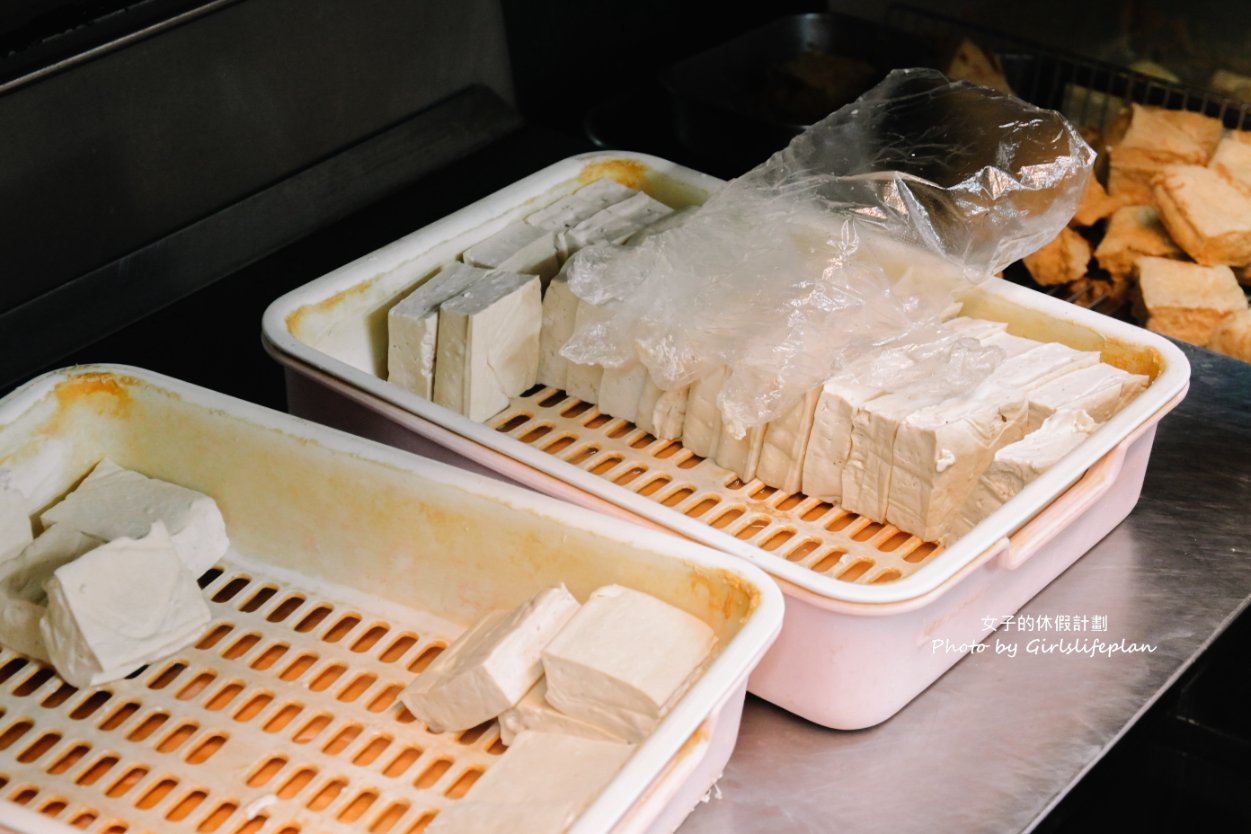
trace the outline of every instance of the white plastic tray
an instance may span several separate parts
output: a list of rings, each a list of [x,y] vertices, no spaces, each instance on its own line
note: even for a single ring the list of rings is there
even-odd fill
[[[1131,444],[1149,450],[1155,422],[1185,395],[1190,370],[1182,352],[1160,336],[1000,280],[977,288],[964,303],[966,314],[1005,321],[1014,333],[1102,352],[1106,360],[1152,377],[1150,388],[1073,452],[950,548],[934,548],[902,532],[802,496],[781,494],[757,482],[743,484],[708,460],[683,468],[691,456],[662,442],[651,443],[590,409],[569,417],[549,390],[514,400],[512,409],[483,426],[385,382],[386,312],[410,287],[489,233],[599,176],[613,176],[672,204],[697,202],[721,184],[717,180],[651,156],[599,153],[567,159],[276,300],[265,313],[263,332],[268,349],[287,369],[289,408],[306,416],[486,470],[563,498],[667,528],[753,562],[775,577],[790,598],[849,616],[882,615],[929,606],[989,564],[1018,567],[1057,541],[1037,532],[1081,524],[1089,542],[1078,552],[1065,552],[1052,573],[997,579],[995,587],[1022,604],[1123,518],[1135,501],[1144,471],[1128,465]],[[960,656],[943,655],[944,664],[926,680],[910,675],[894,687],[892,698],[867,704],[850,682],[860,671],[839,654],[825,663],[755,675],[751,690],[811,719],[834,726],[861,726],[885,719]],[[823,642],[826,631],[786,629],[770,657],[775,660],[793,640],[798,657]],[[661,489],[646,492],[650,477],[623,481],[629,467],[641,465],[670,477]],[[1120,516],[1091,510],[1107,488],[1119,498]],[[574,437],[572,446],[525,439],[532,430],[546,428],[553,440],[563,433]],[[835,691],[815,678],[814,665],[828,670],[842,683]],[[875,666],[910,663],[894,651],[875,661]],[[695,512],[710,497],[720,503],[721,511]],[[610,462],[606,449],[615,442],[623,459]],[[964,628],[959,637],[979,639],[985,634]],[[731,509],[739,514],[718,526]]]
[[[131,679],[77,692],[47,667],[0,648],[0,831],[49,832],[403,832],[419,830],[438,809],[458,800],[502,750],[494,721],[464,733],[431,734],[397,703],[398,692],[460,628],[489,609],[514,605],[543,587],[564,581],[577,596],[614,581],[658,595],[707,621],[719,635],[718,652],[706,671],[570,831],[673,831],[719,775],[734,745],[748,674],[779,630],[781,595],[760,571],[695,544],[604,518],[560,502],[140,370],[93,366],[43,376],[0,401],[0,465],[43,475],[35,502],[42,506],[65,491],[104,454],[127,466],[213,494],[223,509],[233,546],[225,561],[202,580],[215,617],[197,645],[149,667]]]

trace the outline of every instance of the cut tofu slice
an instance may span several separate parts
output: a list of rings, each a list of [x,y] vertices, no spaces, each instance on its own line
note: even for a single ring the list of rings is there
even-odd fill
[[[1207,165],[1220,140],[1223,128],[1218,120],[1191,112],[1166,110],[1133,103],[1128,129],[1110,152],[1108,190],[1110,195],[1127,205],[1152,205],[1155,199],[1152,189],[1152,180],[1165,166],[1176,164]]]
[[[527,216],[525,222],[540,229],[553,232],[560,232],[571,228],[608,207],[639,193],[636,189],[629,188],[607,178],[602,178],[558,200],[552,204]]]
[[[600,384],[604,370],[602,366],[591,364],[580,364],[568,360],[565,390],[570,396],[587,403],[595,404],[598,400]],[[587,327],[599,314],[594,306],[585,301],[579,300],[575,321],[575,329]]]
[[[1154,193],[1163,226],[1175,242],[1200,265],[1241,265],[1251,263],[1251,193],[1235,184],[1216,170],[1198,165],[1167,167],[1155,182]]]
[[[1084,411],[1098,424],[1106,422],[1146,388],[1150,379],[1143,375],[1132,374],[1104,363],[1100,362],[1063,375],[1052,381],[1028,391],[1029,408],[1027,432],[1036,431],[1046,420],[1059,411]]]
[[[768,423],[765,427],[756,475],[764,483],[787,493],[795,493],[801,489],[804,462],[821,389],[813,389],[779,418]]]
[[[1222,139],[1208,165],[1232,181],[1244,188],[1251,188],[1251,144],[1233,134]]]
[[[1028,484],[1074,449],[1094,431],[1098,424],[1083,411],[1061,411],[1051,416],[1041,427],[1024,438],[999,450],[959,511],[953,514],[953,520],[942,540],[945,545],[963,535],[1018,493]]]
[[[683,435],[690,385],[668,390],[660,389],[649,376],[645,382],[636,410],[636,424],[639,428],[660,439],[669,440],[679,438]]]
[[[634,751],[633,745],[555,733],[528,731],[520,734],[503,754],[474,784],[464,798],[445,806],[426,830],[427,834],[559,834],[567,829],[608,784]]]
[[[578,603],[563,585],[544,590],[514,610],[492,612],[475,623],[431,663],[401,694],[401,700],[412,714],[436,732],[464,730],[494,718],[519,702],[542,675],[541,652],[578,610]]]
[[[1224,319],[1214,332],[1207,346],[1210,350],[1247,362],[1251,362],[1251,311],[1243,310]]]
[[[1121,205],[1120,201],[1111,198],[1096,177],[1092,174],[1089,179],[1082,200],[1077,209],[1072,220],[1073,225],[1087,227],[1112,214],[1117,207]]]
[[[1143,255],[1176,259],[1185,258],[1184,254],[1164,229],[1156,209],[1150,206],[1125,206],[1114,212],[1109,220],[1104,237],[1095,250],[1095,257],[1100,267],[1119,280],[1132,276],[1135,261]]]
[[[1205,345],[1225,318],[1247,309],[1247,298],[1228,266],[1206,266],[1152,257],[1142,257],[1137,261],[1138,285],[1135,304],[1139,318],[1146,321],[1148,329],[1198,345]]]
[[[540,350],[537,377],[541,384],[565,390],[568,370],[571,363],[561,355],[560,351],[573,334],[580,301],[568,286],[566,270],[562,269],[548,286],[542,301],[542,320],[540,336]]]
[[[17,557],[0,566],[0,643],[43,662],[50,662],[39,629],[39,623],[47,610],[47,596],[43,588],[57,569],[104,543],[102,539],[90,536],[65,525],[53,525],[22,550]]]
[[[699,619],[652,596],[614,584],[597,589],[543,652],[543,667],[547,678],[547,701],[567,715],[585,720],[629,741],[638,741],[650,732],[685,689],[717,642],[711,628]]]
[[[466,250],[461,257],[465,263],[479,268],[498,269],[518,273],[539,275],[544,287],[557,272],[560,265],[554,232],[544,230],[523,222],[514,222]]]
[[[843,469],[841,506],[845,509],[879,522],[885,521],[890,498],[890,484],[896,435],[900,425],[910,415],[932,404],[933,397],[905,392],[897,392],[883,395],[869,400],[857,409],[852,419],[852,438],[849,457]]]
[[[1041,285],[1047,286],[1067,283],[1085,275],[1092,254],[1090,245],[1080,234],[1067,227],[1060,231],[1059,235],[1041,248],[1023,259],[1024,264],[1036,282]]]
[[[194,642],[212,618],[193,575],[188,571],[161,521],[156,521],[142,538],[118,537],[59,567],[46,585],[48,608],[40,623],[40,633],[50,659],[60,675],[72,685],[81,688],[119,679]]]
[[[623,739],[594,724],[564,714],[551,705],[546,699],[546,679],[541,680],[514,706],[502,713],[499,717],[501,740],[506,746],[511,746],[517,736],[526,731],[550,732],[589,738],[623,742]]]
[[[427,399],[432,399],[436,356],[439,306],[490,274],[488,270],[460,263],[445,265],[439,272],[419,286],[388,312],[388,381]]]
[[[620,367],[602,369],[596,402],[601,413],[632,422],[636,422],[638,406],[647,382],[651,379],[648,370],[641,362],[634,361]]]
[[[718,402],[719,395],[728,375],[728,368],[722,367],[692,384],[689,389],[682,434],[682,445],[694,454],[704,458],[714,457],[722,432],[722,418]]]
[[[557,234],[557,246],[562,258],[567,258],[580,249],[593,243],[606,242],[622,244],[634,234],[672,213],[673,209],[641,192],[618,203],[613,204],[580,222],[576,226]]]
[[[735,437],[724,423],[716,447],[715,460],[718,465],[737,474],[741,481],[748,482],[755,478],[763,446],[766,425],[760,425],[749,428],[741,438]]]
[[[487,420],[508,406],[510,398],[521,394],[537,382],[542,311],[540,283],[537,276],[497,271],[491,273],[440,305],[433,393],[435,402],[479,422]]]
[[[696,211],[696,207],[689,206],[681,209],[675,210],[631,235],[624,243],[630,246],[635,245],[650,237],[680,226],[688,220]]]
[[[26,498],[21,492],[0,485],[0,571],[6,561],[17,556],[33,539],[31,520],[26,508]]]
[[[81,484],[62,501],[44,512],[40,518],[45,527],[60,524],[107,541],[122,537],[137,539],[146,535],[156,521],[162,523],[182,561],[194,577],[200,576],[226,554],[229,544],[224,519],[214,499],[202,493],[124,469],[106,459],[101,461]]]

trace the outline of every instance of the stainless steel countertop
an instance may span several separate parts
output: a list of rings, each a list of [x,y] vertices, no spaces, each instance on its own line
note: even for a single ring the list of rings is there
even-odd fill
[[[1127,520],[1021,610],[1020,615],[1106,616],[1106,632],[999,631],[987,642],[1019,645],[1017,656],[987,652],[966,657],[895,717],[872,729],[844,733],[818,727],[749,695],[737,748],[711,800],[697,808],[680,829],[683,834],[775,831],[798,832],[1014,832],[1031,830],[1236,616],[1251,598],[1251,366],[1183,345],[1192,364],[1191,392],[1160,425],[1140,502]],[[1157,650],[1114,657],[1024,653],[1030,638],[1052,643],[1063,637],[1155,644]]]

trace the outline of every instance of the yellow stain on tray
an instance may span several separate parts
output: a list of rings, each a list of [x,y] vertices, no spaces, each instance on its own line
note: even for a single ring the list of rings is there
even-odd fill
[[[376,277],[350,287],[332,295],[320,301],[302,306],[288,315],[285,321],[289,333],[298,338],[302,327],[310,316],[317,314],[326,314],[332,312],[341,305],[353,297],[363,295],[371,288],[376,281]]]
[[[649,169],[640,161],[626,159],[612,159],[594,162],[584,167],[578,176],[579,183],[587,184],[603,178],[611,178],[622,185],[630,188],[641,189]]]
[[[114,417],[126,417],[131,405],[130,388],[140,383],[134,378],[108,373],[86,373],[74,376],[58,384],[54,390],[61,412],[82,404],[87,405],[102,415]]]

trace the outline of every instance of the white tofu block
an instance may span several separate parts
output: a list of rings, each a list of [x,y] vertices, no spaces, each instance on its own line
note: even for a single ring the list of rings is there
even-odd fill
[[[818,400],[822,389],[813,389],[783,415],[766,425],[756,476],[764,483],[787,493],[795,493],[801,489],[804,463]]]
[[[669,440],[680,438],[683,434],[690,385],[668,390],[662,389],[653,382],[649,376],[644,385],[636,410],[636,425],[656,438]]]
[[[1068,373],[1029,392],[1029,404],[1028,431],[1035,431],[1050,417],[1061,410],[1084,411],[1097,423],[1105,422],[1117,413],[1131,400],[1144,390],[1149,382],[1149,377],[1129,373],[1101,362]]]
[[[528,731],[520,734],[509,748],[476,782],[463,799],[444,807],[426,830],[427,834],[558,834],[567,829],[608,784],[633,753],[634,745],[554,733]]]
[[[73,450],[67,441],[56,437],[43,437],[33,453],[24,455],[13,463],[0,468],[0,486],[17,492],[25,496],[27,515],[32,515],[59,498],[65,490],[65,475],[72,463]]]
[[[741,438],[734,437],[729,428],[723,425],[716,445],[715,460],[718,465],[737,474],[740,480],[748,482],[755,478],[763,447],[766,426],[762,424],[749,428]]]
[[[680,226],[695,213],[697,207],[690,206],[675,210],[631,235],[625,242],[626,245],[636,245],[647,238]]]
[[[994,459],[953,519],[942,540],[947,544],[963,535],[1018,493],[1027,485],[1075,448],[1097,428],[1098,423],[1083,411],[1057,411],[1045,421],[1039,429],[1030,433],[1023,439],[1003,447],[995,455]]]
[[[547,701],[564,713],[591,723],[633,742],[645,737],[676,700],[708,656],[716,640],[711,628],[699,619],[652,596],[614,584],[596,590],[578,612],[543,651],[543,667],[547,679]]]
[[[6,561],[17,556],[33,539],[33,531],[30,516],[27,510],[25,496],[19,491],[0,485],[0,570]]]
[[[58,568],[46,586],[49,606],[39,626],[44,645],[55,668],[68,683],[81,688],[120,679],[144,665],[176,652],[195,641],[212,618],[193,575],[187,570],[163,524],[157,520],[143,538],[117,538]]]
[[[944,323],[946,328],[960,337],[974,338],[982,341],[993,335],[1006,332],[1006,323],[960,316],[950,319]]]
[[[47,597],[43,587],[57,569],[105,542],[101,539],[89,536],[65,525],[53,525],[22,550],[17,557],[0,566],[0,643],[43,662],[50,662],[38,624],[46,612]]]
[[[462,255],[462,261],[472,266],[490,269],[499,269],[519,273],[538,275],[545,286],[557,272],[560,265],[556,244],[555,234],[523,222],[514,222],[469,248]]]
[[[427,399],[432,399],[437,348],[438,309],[441,304],[463,292],[476,282],[484,279],[491,273],[487,270],[461,263],[453,263],[445,266],[437,273],[415,289],[388,312],[388,381]]]
[[[557,733],[587,738],[612,740],[620,742],[624,741],[601,727],[564,714],[551,705],[546,698],[546,679],[541,679],[515,706],[503,712],[499,717],[501,742],[510,747],[518,735],[527,730]]]
[[[561,355],[560,351],[573,334],[580,301],[568,286],[566,272],[562,269],[548,286],[542,301],[542,320],[540,338],[539,363],[537,377],[539,383],[564,390],[566,386],[568,369],[571,363]]]
[[[433,396],[435,402],[477,421],[485,421],[508,406],[510,398],[521,394],[537,381],[542,310],[540,283],[537,276],[495,271],[440,305]]]
[[[1100,360],[1099,354],[1091,351],[1078,351],[1060,343],[1033,343],[1032,347],[1017,354],[1008,356],[992,373],[986,383],[995,388],[1016,388],[1027,392],[1050,382],[1068,373],[1097,364]]]
[[[683,447],[704,458],[710,458],[715,455],[722,432],[722,418],[718,402],[718,397],[728,375],[728,369],[723,367],[690,385],[682,433]]]
[[[225,555],[229,545],[224,519],[215,501],[203,493],[124,469],[106,459],[101,461],[73,492],[41,515],[43,525],[63,524],[87,534],[108,541],[121,537],[136,539],[144,537],[157,521],[163,524],[184,564],[194,577],[198,577]]]
[[[1025,434],[1027,402],[1023,391],[1006,387],[1000,395],[990,396],[985,390],[980,397],[961,397],[922,409],[903,420],[896,433],[885,520],[927,541],[939,540],[1000,447],[1019,440]]]
[[[572,228],[582,221],[591,217],[607,207],[639,193],[636,189],[626,187],[609,178],[602,178],[558,200],[552,204],[525,217],[526,224],[548,231],[557,232]]]
[[[650,375],[646,367],[640,362],[634,361],[620,367],[612,368],[604,368],[601,376],[596,403],[602,413],[631,422],[636,422],[638,406]]]
[[[641,192],[618,203],[611,205],[567,230],[557,233],[557,247],[562,258],[567,258],[580,249],[590,244],[600,242],[623,243],[637,232],[671,213],[673,209]]]
[[[401,694],[401,700],[412,714],[436,732],[465,730],[492,719],[519,702],[543,674],[540,652],[578,610],[578,603],[563,585],[546,589],[512,611],[495,611],[480,619],[432,662]]]

